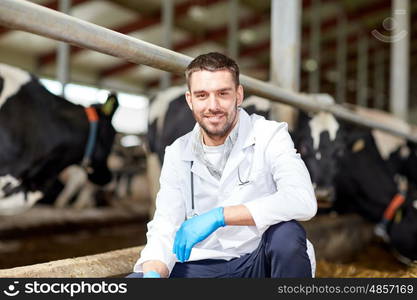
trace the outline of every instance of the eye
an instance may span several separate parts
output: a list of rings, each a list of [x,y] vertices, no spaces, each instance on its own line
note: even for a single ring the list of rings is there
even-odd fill
[[[205,98],[206,96],[206,94],[204,93],[200,93],[196,95],[196,98],[201,99]]]
[[[231,93],[228,91],[220,91],[219,94],[221,96],[227,96]]]

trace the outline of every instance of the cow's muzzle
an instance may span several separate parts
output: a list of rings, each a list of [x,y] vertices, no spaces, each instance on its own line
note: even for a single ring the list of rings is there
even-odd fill
[[[328,187],[318,187],[316,188],[315,189],[315,194],[318,204],[319,207],[322,208],[329,208],[333,206],[334,200],[334,188]]]

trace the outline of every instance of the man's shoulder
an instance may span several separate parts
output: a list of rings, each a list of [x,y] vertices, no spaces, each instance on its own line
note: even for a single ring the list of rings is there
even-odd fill
[[[256,137],[259,138],[264,138],[268,139],[280,132],[288,132],[288,124],[285,122],[281,122],[273,120],[268,120],[266,119],[262,116],[255,114],[250,115],[250,116],[254,132]]]

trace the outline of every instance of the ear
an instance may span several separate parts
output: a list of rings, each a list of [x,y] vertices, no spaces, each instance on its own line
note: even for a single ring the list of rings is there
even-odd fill
[[[110,93],[105,103],[101,106],[101,110],[103,114],[107,117],[113,117],[113,116],[119,105],[118,99],[116,94],[114,93]]]
[[[244,98],[244,93],[243,86],[241,85],[239,85],[237,89],[237,106],[241,106],[242,103]]]
[[[185,97],[188,105],[191,111],[192,110],[193,110],[191,98],[191,94],[189,90],[187,90],[185,94]]]

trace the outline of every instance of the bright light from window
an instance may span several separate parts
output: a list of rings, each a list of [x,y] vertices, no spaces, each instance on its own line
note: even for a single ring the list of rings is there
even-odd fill
[[[96,88],[78,85],[79,84],[67,84],[65,91],[66,98],[70,101],[76,104],[79,104],[85,106],[89,106],[98,102],[98,94],[99,90]]]
[[[146,97],[123,93],[118,93],[118,98],[119,102],[123,107],[135,109],[143,109],[147,107],[148,105],[148,100]]]
[[[139,134],[147,132],[147,118],[149,106],[149,99],[142,95],[138,95],[123,93],[117,93],[119,103],[119,107],[113,118],[112,123],[116,130],[116,131],[128,134]],[[65,92],[67,100],[75,104],[79,104],[85,106],[89,106],[98,103],[104,104],[110,92],[108,90],[74,84],[67,84]],[[58,81],[46,79],[41,79],[41,81],[50,92],[57,95],[61,94],[61,85]]]

